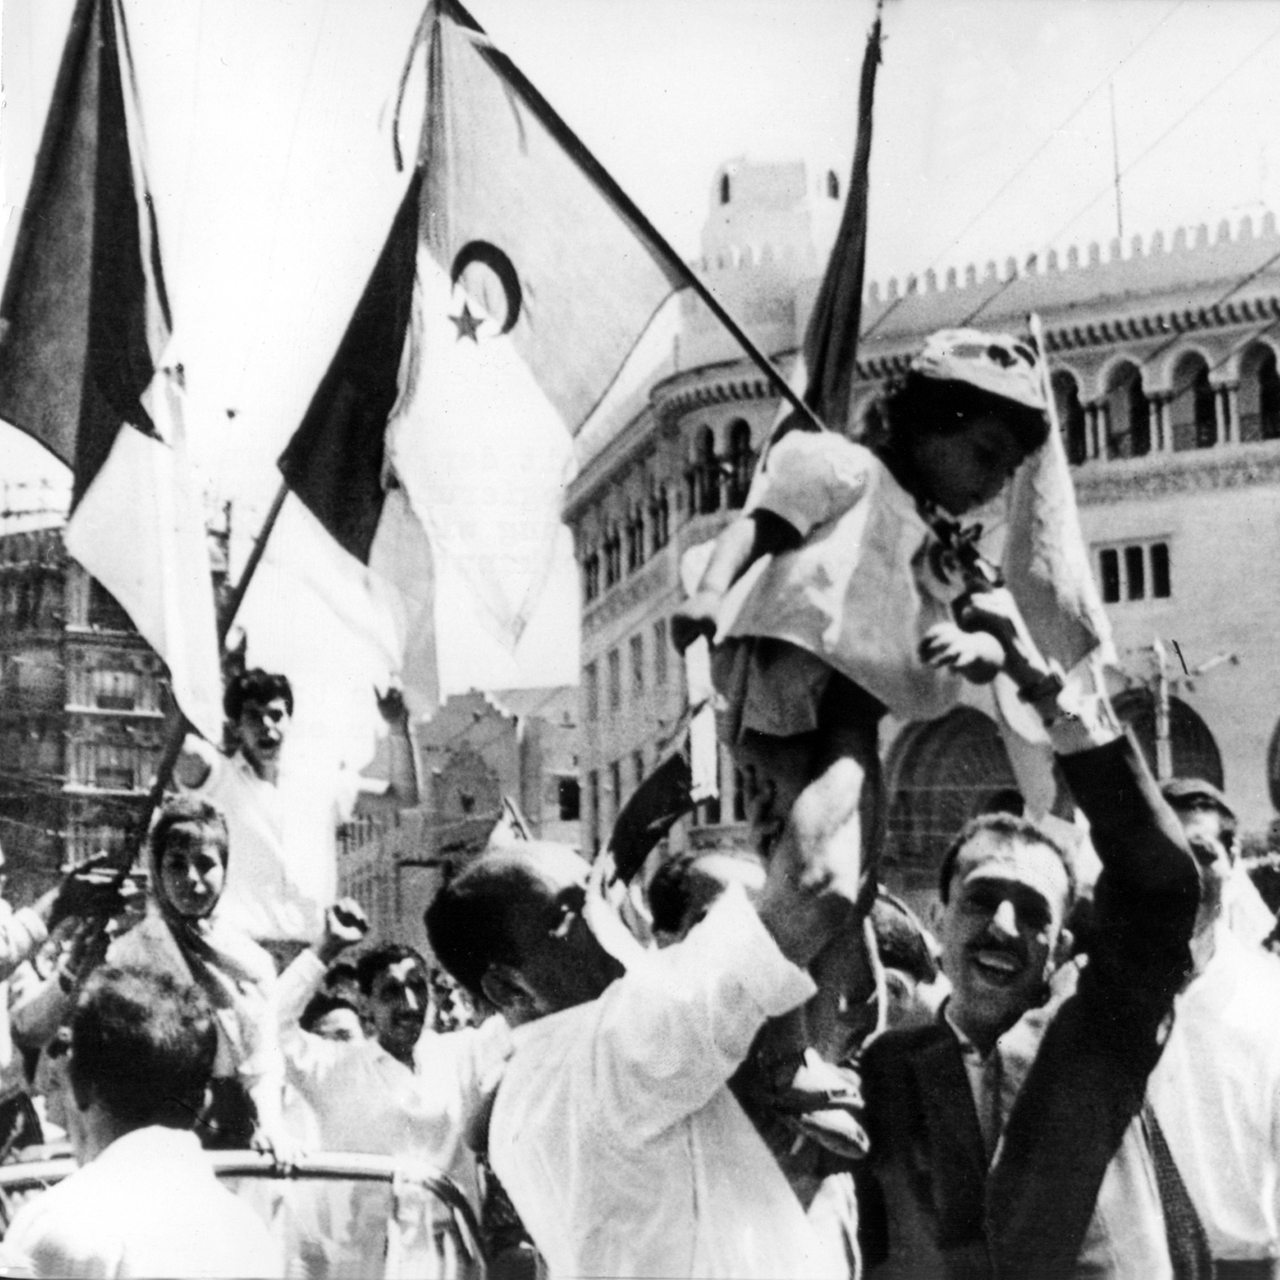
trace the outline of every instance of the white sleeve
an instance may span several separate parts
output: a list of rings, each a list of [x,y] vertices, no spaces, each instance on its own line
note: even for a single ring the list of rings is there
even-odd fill
[[[815,528],[832,520],[852,507],[866,488],[868,453],[837,433],[793,430],[771,450],[750,496],[748,510],[766,510],[783,519],[805,537]]]
[[[501,1015],[493,1015],[479,1026],[442,1033],[425,1032],[415,1048],[415,1073],[427,1094],[441,1099],[457,1097],[464,1138],[470,1144],[470,1127],[491,1105],[513,1045],[510,1028]]]
[[[273,996],[279,1032],[279,1047],[284,1060],[286,1078],[309,1102],[313,1102],[325,1092],[327,1079],[353,1045],[328,1040],[302,1030],[299,1020],[310,998],[318,988],[325,972],[325,966],[310,948],[301,953],[280,975],[276,982]]]
[[[38,914],[27,906],[19,909],[0,922],[0,980],[6,978],[38,949],[48,936],[46,927]]]
[[[801,1005],[817,991],[811,977],[784,957],[739,886],[727,890],[685,940],[662,951],[648,953],[603,998],[601,1021],[593,1042],[592,1076],[604,1123],[615,1125],[620,1142],[642,1142],[703,1107],[743,1061],[758,1030],[765,1021]]]
[[[275,981],[273,996],[277,1020],[283,1034],[287,1026],[296,1027],[309,1001],[319,988],[327,971],[324,964],[312,949],[308,947],[301,952],[284,970]]]

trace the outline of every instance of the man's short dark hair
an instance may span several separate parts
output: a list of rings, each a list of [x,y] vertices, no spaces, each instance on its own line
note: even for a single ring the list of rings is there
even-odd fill
[[[359,1018],[360,1012],[352,1001],[344,997],[327,992],[321,991],[311,997],[299,1018],[299,1025],[303,1031],[311,1032],[314,1026],[330,1013],[341,1010],[349,1010]]]
[[[326,970],[322,982],[323,988],[329,992],[333,992],[346,983],[352,983],[359,986],[359,978],[358,965],[354,960],[347,958],[341,958],[331,963]]]
[[[960,832],[944,854],[939,869],[939,894],[943,905],[949,901],[950,886],[959,856],[967,844],[982,833],[988,833],[1005,842],[1020,841],[1043,846],[1053,853],[1062,864],[1067,878],[1068,890],[1066,907],[1069,911],[1075,900],[1078,884],[1078,878],[1071,858],[1061,845],[1030,819],[1002,812],[981,815],[970,820]]]
[[[898,898],[881,888],[872,907],[871,918],[879,956],[884,966],[902,971],[916,982],[931,983],[938,978],[940,970],[925,927],[913,911]]]
[[[1230,854],[1233,850],[1238,824],[1236,816],[1220,789],[1204,779],[1188,777],[1177,777],[1166,780],[1161,786],[1162,795],[1175,813],[1184,814],[1199,811],[1216,812],[1220,819],[1219,828],[1223,845]]]
[[[179,1129],[192,1129],[205,1102],[217,1049],[217,1032],[212,1011],[204,994],[193,985],[179,982],[169,973],[142,968],[106,966],[95,971],[80,991],[71,1019],[70,1081],[78,1099],[87,1099],[91,1093],[114,1119],[133,1128],[156,1124]]]
[[[149,840],[153,865],[157,868],[171,833],[177,827],[191,827],[214,836],[219,841],[225,864],[228,847],[228,833],[225,818],[221,810],[206,800],[190,795],[178,795],[165,802],[151,828]]]
[[[474,998],[486,1000],[481,981],[494,964],[518,965],[521,961],[518,939],[521,919],[528,916],[530,903],[536,900],[542,885],[536,869],[515,851],[487,853],[439,890],[424,913],[424,922],[432,951],[441,966]]]
[[[696,860],[696,854],[682,853],[663,862],[650,879],[645,891],[654,930],[675,934],[680,929],[691,902],[688,883],[689,873]]]
[[[284,700],[288,714],[292,717],[294,706],[291,684],[286,676],[280,673],[270,673],[260,668],[252,668],[234,677],[224,691],[223,708],[228,721],[239,721],[245,703],[252,701],[264,706],[276,698]]]
[[[367,996],[371,994],[376,980],[383,972],[407,959],[414,959],[422,969],[425,977],[427,970],[426,964],[421,954],[411,947],[395,943],[386,943],[370,950],[361,955],[356,964],[356,978],[362,993]]]

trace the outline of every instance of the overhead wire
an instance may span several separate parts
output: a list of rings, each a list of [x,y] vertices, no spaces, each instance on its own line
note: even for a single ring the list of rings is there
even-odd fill
[[[1019,165],[1000,187],[954,236],[949,245],[928,264],[926,270],[935,269],[955,246],[990,210],[1092,100],[1106,84],[1110,83],[1118,71],[1146,45],[1187,1],[1177,0],[1160,19],[1135,43],[1085,95],[1060,123],[1046,134],[1030,155]],[[870,337],[905,300],[901,297],[893,300],[881,315],[859,335],[861,340]]]
[[[1120,177],[1125,176],[1140,164],[1197,110],[1248,63],[1280,35],[1280,25],[1277,25],[1265,39],[1221,77],[1120,171]],[[1113,185],[1110,181],[1096,192],[1047,238],[1048,242],[1056,241],[1086,212],[1111,192]],[[978,304],[961,323],[961,327],[968,326],[1010,288],[1021,276],[1012,273],[1000,286]],[[1028,269],[1038,261],[1039,255],[1034,252],[1028,256]]]

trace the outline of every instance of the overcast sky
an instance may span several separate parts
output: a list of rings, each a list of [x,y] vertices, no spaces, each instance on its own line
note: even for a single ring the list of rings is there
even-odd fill
[[[1275,207],[1280,186],[1280,150],[1271,142],[1280,113],[1280,3],[1263,0],[887,0],[874,143],[868,274],[869,280],[1110,238],[1118,227],[1112,168],[1119,156],[1124,237]],[[210,485],[238,496],[241,526],[251,528],[278,483],[273,461],[296,424],[352,310],[406,179],[391,165],[391,103],[422,0],[127,0],[164,255]],[[803,158],[846,173],[852,147],[857,76],[872,6],[865,0],[471,0],[471,9],[683,253],[695,255],[715,165],[738,154],[756,160]],[[6,215],[23,197],[70,11],[70,0],[3,0],[2,184]],[[518,664],[480,652],[476,681],[545,683],[576,679],[576,654],[559,619],[574,613],[573,577],[564,566],[544,618],[532,627]],[[0,476],[14,480],[44,471],[38,449],[0,427]],[[411,94],[401,133],[412,151],[422,96]],[[1,251],[6,264],[16,218],[9,216]]]

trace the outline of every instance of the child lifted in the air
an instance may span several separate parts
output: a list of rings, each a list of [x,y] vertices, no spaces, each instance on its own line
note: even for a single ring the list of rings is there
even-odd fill
[[[935,333],[879,406],[877,437],[859,445],[834,432],[792,429],[770,448],[742,515],[722,531],[696,591],[672,620],[673,641],[681,651],[700,635],[714,640],[713,673],[721,705],[719,728],[742,774],[752,832],[766,854],[782,840],[794,842],[812,876],[832,879],[853,903],[875,851],[880,818],[878,723],[886,711],[903,720],[938,718],[958,702],[962,677],[980,683],[994,678],[1001,654],[993,636],[960,628],[952,606],[974,584],[962,567],[967,551],[983,551],[979,529],[963,530],[956,520],[994,500],[1027,457],[1047,442],[1049,428],[1038,360],[1030,345],[1011,337],[963,329]],[[837,1028],[815,1025],[811,1010],[809,1042],[833,1052]]]

